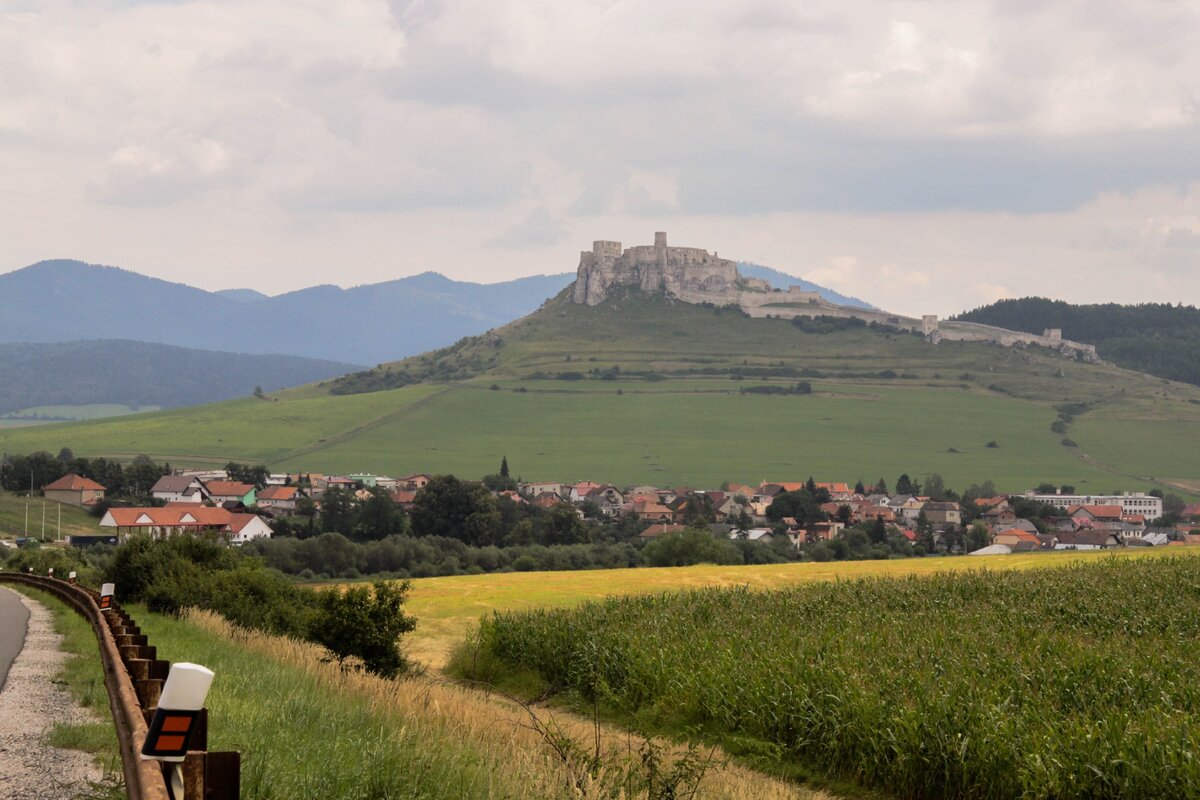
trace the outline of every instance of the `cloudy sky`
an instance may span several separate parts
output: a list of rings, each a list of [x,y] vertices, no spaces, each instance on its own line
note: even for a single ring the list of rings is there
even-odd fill
[[[1047,295],[1074,301],[1200,301],[1200,2],[1193,0],[1033,0],[884,2],[776,0],[163,0],[0,0],[0,273],[55,256],[112,264],[210,289],[246,286],[273,294],[316,283],[361,284],[432,270],[481,282],[573,269],[593,238],[648,244],[655,230],[668,230],[671,242],[770,265],[902,312],[950,313],[1006,296]]]

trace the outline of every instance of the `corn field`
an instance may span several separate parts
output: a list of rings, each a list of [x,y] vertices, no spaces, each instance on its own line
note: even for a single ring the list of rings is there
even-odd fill
[[[697,728],[716,738],[756,741],[794,765],[904,798],[1200,798],[1200,557],[1173,558],[1118,561],[1024,572],[974,572],[905,579],[871,579],[777,590],[713,589],[594,602],[574,609],[496,614],[480,624],[480,647],[504,667],[536,671],[556,690],[573,692],[629,715],[680,731]]]

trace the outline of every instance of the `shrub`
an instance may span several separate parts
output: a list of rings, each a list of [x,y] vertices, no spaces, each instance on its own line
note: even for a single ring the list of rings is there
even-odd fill
[[[345,666],[347,659],[356,658],[368,672],[385,677],[393,677],[407,670],[409,665],[399,647],[399,637],[416,628],[416,620],[403,612],[403,604],[410,587],[408,582],[378,581],[370,587],[362,586],[325,590],[317,594],[319,609],[308,630],[309,638],[326,648],[337,662]]]

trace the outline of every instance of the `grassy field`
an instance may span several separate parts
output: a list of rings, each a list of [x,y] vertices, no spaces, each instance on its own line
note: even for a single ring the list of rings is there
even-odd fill
[[[755,483],[763,479],[873,480],[939,472],[953,488],[992,479],[1000,490],[1018,491],[1045,480],[1093,491],[1181,486],[1200,480],[1200,451],[1190,445],[1200,428],[1200,389],[1109,367],[1072,362],[1038,348],[1016,349],[961,343],[926,344],[920,337],[862,328],[828,334],[805,333],[783,320],[750,320],[731,312],[628,297],[611,305],[592,308],[552,301],[535,315],[456,348],[387,366],[393,376],[407,370],[477,377],[363,394],[331,396],[319,385],[281,392],[268,400],[250,399],[115,419],[4,431],[7,449],[14,452],[70,447],[79,455],[130,457],[142,453],[173,463],[220,464],[232,459],[327,472],[452,472],[473,479],[495,470],[502,455],[522,478],[714,486],[725,480]],[[1090,403],[1068,432],[1079,448],[1065,447],[1050,427],[1061,403]],[[807,396],[746,395],[742,388],[793,385],[804,370],[815,391]],[[554,375],[618,369],[620,380],[557,380]],[[753,370],[793,371],[763,380]],[[663,380],[647,380],[635,374],[648,372]]]
[[[40,497],[33,497],[28,502],[28,533],[35,538],[43,538],[43,507],[45,523],[44,532],[46,540],[55,540],[58,536],[59,515],[61,511],[61,531],[64,536],[75,534],[100,534],[99,520],[80,509],[44,500]],[[24,535],[26,516],[26,498],[7,492],[0,492],[0,537],[15,537]]]
[[[757,592],[736,588],[614,599],[573,609],[500,614],[483,623],[479,647],[455,662],[462,675],[492,679],[535,672],[549,688],[601,704],[619,716],[670,731],[697,730],[767,764],[849,780],[905,798],[1191,798],[1200,793],[1200,727],[1200,670],[1194,658],[1194,641],[1200,630],[1195,598],[1200,559],[1184,556],[1164,559],[1109,559],[1057,569],[942,574],[926,578],[847,581]]]
[[[624,754],[628,738],[606,729],[602,731],[602,753],[609,770],[595,778],[580,775],[580,765],[554,758],[544,740],[530,728],[530,717],[523,709],[494,696],[423,677],[395,682],[343,670],[325,660],[316,646],[236,629],[212,614],[195,613],[185,621],[134,610],[137,621],[165,659],[201,663],[217,672],[207,703],[210,713],[210,748],[239,750],[242,754],[242,799],[273,800],[284,798],[527,798],[610,797],[604,790],[633,786],[633,798],[647,796],[636,789],[636,767]],[[816,800],[823,797],[738,768],[714,769],[706,778],[699,797]],[[539,712],[539,717],[590,747],[594,729],[565,716]],[[582,776],[583,793],[574,786]]]
[[[0,427],[10,424],[22,425],[29,424],[44,424],[36,420],[16,419],[36,416],[74,420],[92,420],[123,416],[136,413],[158,411],[160,406],[143,406],[135,407],[117,404],[88,404],[84,405],[57,405],[32,407],[9,412],[0,416]]]
[[[578,571],[515,573],[415,579],[406,609],[418,619],[418,628],[407,640],[410,652],[417,659],[437,669],[444,665],[450,652],[478,622],[480,618],[496,611],[518,611],[545,608],[569,608],[606,597],[668,592],[695,588],[745,586],[757,589],[771,589],[810,583],[848,580],[866,577],[904,577],[983,569],[1005,571],[1096,562],[1110,555],[1086,552],[1056,552],[977,557],[943,557],[869,561],[742,566],[703,565],[675,568],[648,568]],[[1125,550],[1119,556],[1127,558],[1162,557],[1167,550]]]

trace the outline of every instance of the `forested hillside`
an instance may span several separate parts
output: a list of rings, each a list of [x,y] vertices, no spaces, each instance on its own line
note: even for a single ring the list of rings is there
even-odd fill
[[[1000,301],[959,315],[956,319],[986,324],[1039,334],[1047,328],[1062,328],[1064,338],[1095,344],[1101,357],[1117,365],[1169,379],[1200,385],[1200,310],[1193,306],[1162,304],[1121,305],[1116,304],[1078,305],[1042,298],[1024,298]]]
[[[0,413],[40,406],[70,406],[99,404],[174,407],[248,396],[259,386],[267,392],[340,375],[357,368],[353,364],[288,356],[252,355],[208,351],[125,340],[104,340],[47,344],[43,343],[0,344]]]

